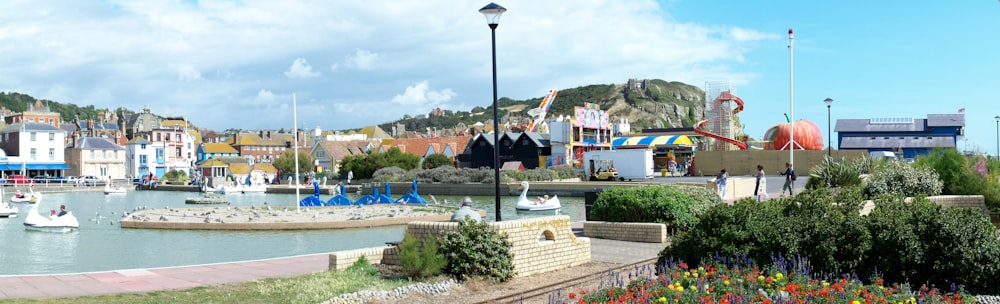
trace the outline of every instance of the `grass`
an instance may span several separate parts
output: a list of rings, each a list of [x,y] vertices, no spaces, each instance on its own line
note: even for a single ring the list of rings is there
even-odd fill
[[[111,304],[140,303],[320,303],[338,295],[363,290],[389,290],[414,283],[403,279],[382,279],[378,273],[370,270],[375,268],[353,267],[346,270],[337,272],[329,271],[291,277],[267,279],[248,282],[194,288],[182,290],[176,290],[69,298],[23,299],[1,299],[0,304],[13,303],[105,303]]]

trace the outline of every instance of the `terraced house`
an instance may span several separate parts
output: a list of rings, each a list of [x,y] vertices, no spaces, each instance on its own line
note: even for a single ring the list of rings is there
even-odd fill
[[[295,142],[295,135],[288,133],[279,133],[275,131],[260,131],[256,133],[246,132],[236,133],[225,142],[237,150],[239,155],[247,160],[249,164],[260,163],[271,163],[278,157],[297,146],[305,152],[307,145],[307,141],[300,130],[298,137],[298,143]]]

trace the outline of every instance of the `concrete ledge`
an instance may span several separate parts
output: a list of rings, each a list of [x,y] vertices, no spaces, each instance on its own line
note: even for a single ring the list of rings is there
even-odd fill
[[[666,243],[668,240],[667,228],[665,224],[655,223],[633,223],[611,222],[599,222],[589,221],[584,223],[584,236],[596,238],[638,242],[657,243]]]
[[[423,216],[388,218],[384,218],[369,220],[337,221],[327,222],[316,222],[248,223],[191,223],[156,221],[121,221],[121,228],[167,229],[212,230],[293,230],[316,229],[331,229],[388,226],[393,225],[402,225],[417,221],[449,221],[452,215],[449,213],[443,214]],[[486,213],[481,210],[480,214]]]
[[[381,264],[388,250],[398,248],[394,246],[392,247],[382,246],[384,247],[374,247],[343,251],[334,252],[329,255],[329,263],[328,270],[335,271],[344,270],[352,265],[363,256],[372,264]]]

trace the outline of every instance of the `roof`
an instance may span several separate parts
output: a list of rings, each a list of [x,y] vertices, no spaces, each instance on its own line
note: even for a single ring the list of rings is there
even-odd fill
[[[923,132],[930,128],[945,128],[950,127],[961,128],[965,126],[965,118],[964,114],[928,114],[927,118],[905,119],[880,118],[862,119],[837,119],[834,132]]]
[[[365,134],[370,139],[388,139],[393,137],[387,133],[383,130],[377,126],[367,126],[369,127],[364,127],[360,129],[357,133]]]
[[[257,133],[251,133],[241,132],[231,137],[225,142],[233,147],[246,146],[285,146],[285,140],[286,136],[282,136],[282,134],[273,134],[270,139],[261,138]]]
[[[927,117],[927,127],[964,127],[965,123],[965,114],[929,114]]]
[[[956,147],[954,137],[950,136],[883,136],[869,137],[853,136],[842,138],[839,145],[839,149],[860,149],[883,148],[931,148],[935,147],[952,148]]]
[[[464,136],[445,137],[425,138],[418,138],[396,139],[391,144],[384,143],[380,146],[382,151],[386,151],[393,147],[399,148],[402,152],[423,157],[426,155],[430,147],[434,147],[434,152],[438,154],[442,154],[447,146],[451,147],[454,154],[461,154],[465,147],[469,142],[470,136],[466,135]]]
[[[36,123],[23,123],[25,131],[65,131],[61,129],[48,124]],[[0,129],[0,133],[7,133],[20,132],[21,130],[22,123],[14,123],[16,124],[11,124],[2,129]]]
[[[84,137],[76,139],[76,145],[70,148],[80,149],[97,150],[124,150],[124,148],[104,138],[94,137]]]
[[[198,166],[206,167],[210,167],[227,166],[231,164],[238,163],[247,163],[246,159],[236,156],[218,156],[203,160],[197,163]]]
[[[251,172],[255,170],[259,170],[269,174],[277,173],[277,169],[271,164],[267,163],[256,163],[258,164],[254,164],[251,168]]]
[[[130,140],[126,143],[127,145],[144,144],[153,144],[150,141],[142,137],[136,137],[131,140]]]
[[[503,163],[500,170],[502,171],[513,170],[524,170],[525,168],[522,162],[518,161],[508,161]]]
[[[227,144],[223,143],[204,143],[201,147],[203,153],[209,153],[232,154],[238,154],[239,152],[231,146]]]
[[[364,154],[371,141],[369,140],[332,141],[326,140],[321,140],[318,144],[317,148],[324,149],[331,159],[340,160],[347,156],[354,155]]]
[[[249,174],[250,172],[250,166],[246,163],[232,163],[234,164],[229,164],[229,171],[231,171],[233,175],[234,174]]]
[[[693,143],[689,136],[683,135],[673,135],[669,136],[644,136],[622,137],[614,138],[611,145],[615,148],[628,146],[631,147],[648,147],[653,148],[661,146],[693,146]]]
[[[119,126],[118,125],[114,123],[104,122],[94,122],[94,126],[93,129],[100,130],[119,130]],[[87,121],[80,121],[81,128],[85,129],[89,129],[88,123],[90,123]],[[71,124],[69,125],[73,125],[74,130],[75,129],[75,125]]]

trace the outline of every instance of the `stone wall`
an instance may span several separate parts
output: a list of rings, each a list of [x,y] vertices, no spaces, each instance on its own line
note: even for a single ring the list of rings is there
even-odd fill
[[[656,243],[666,243],[668,240],[668,232],[665,224],[655,223],[632,223],[610,222],[595,222],[589,221],[584,223],[584,235],[588,237],[626,241]]]
[[[496,231],[505,233],[512,246],[513,263],[517,276],[526,276],[583,264],[590,261],[590,239],[585,237],[577,237],[573,234],[568,216],[559,215],[490,223],[487,224]],[[330,254],[330,270],[347,268],[362,255],[366,255],[370,262],[391,265],[399,265],[398,247],[379,247],[337,252]],[[442,231],[458,229],[458,222],[410,222],[407,227],[407,232],[414,236],[422,239],[429,235],[439,236]]]

